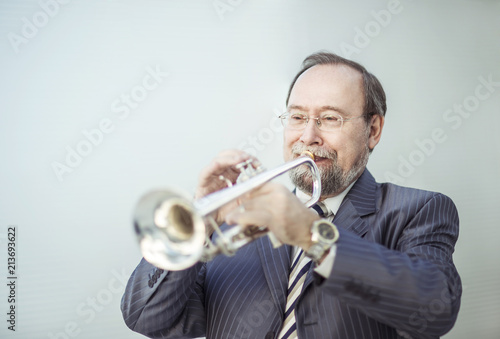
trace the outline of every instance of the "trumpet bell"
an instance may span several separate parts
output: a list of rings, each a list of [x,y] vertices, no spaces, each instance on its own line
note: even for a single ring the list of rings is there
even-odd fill
[[[134,227],[144,259],[157,267],[173,270],[180,270],[193,265],[200,260],[203,253],[206,236],[205,224],[201,215],[195,210],[190,199],[178,192],[170,190],[151,191],[140,199],[137,205],[134,218]]]

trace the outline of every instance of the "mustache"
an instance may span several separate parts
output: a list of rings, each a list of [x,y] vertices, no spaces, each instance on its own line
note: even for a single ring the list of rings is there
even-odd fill
[[[337,158],[337,152],[333,150],[326,150],[318,146],[308,146],[301,144],[296,144],[292,146],[292,152],[298,156],[303,152],[306,151],[313,153],[314,155],[318,157],[330,159],[335,161]]]

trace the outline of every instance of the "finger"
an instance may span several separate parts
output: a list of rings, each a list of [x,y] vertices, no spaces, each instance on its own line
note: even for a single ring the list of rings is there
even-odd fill
[[[242,211],[238,208],[230,212],[226,217],[226,224],[233,225],[237,224],[243,227],[251,226],[264,226],[270,223],[271,217],[267,211],[263,210]]]
[[[281,184],[277,183],[270,182],[266,182],[261,185],[253,189],[240,198],[244,202],[247,207],[254,208],[258,208],[257,203],[262,207],[266,207],[275,206],[271,208],[277,208],[277,206],[287,205],[290,199],[297,200],[296,196],[287,188]]]
[[[233,167],[237,164],[250,159],[250,155],[242,151],[238,150],[226,150],[219,153],[209,164],[206,168],[201,171],[201,176],[205,177],[209,177],[213,175],[220,175],[229,170],[235,173],[240,173]]]
[[[234,183],[238,175],[238,172],[232,166],[240,161],[236,159],[224,158],[215,159],[206,167],[199,173],[198,187],[202,188],[207,187],[217,187],[221,188],[227,185],[222,181],[219,182],[218,178],[222,176]]]
[[[203,187],[208,186],[214,186],[214,180],[218,177],[222,176],[227,179],[232,183],[235,183],[241,172],[237,169],[237,165],[251,159],[252,161],[253,167],[257,168],[260,164],[256,158],[240,150],[229,150],[221,152],[216,158],[215,157],[209,165],[200,172],[199,181],[199,186]],[[221,188],[225,185],[218,185],[217,182],[215,185]]]
[[[238,160],[235,164],[246,161],[251,159],[252,160],[252,164],[254,168],[261,166],[261,162],[254,156],[241,150],[237,149],[229,149],[227,150],[221,151],[217,156],[216,158],[220,157],[223,158],[227,158],[225,157],[238,159]]]

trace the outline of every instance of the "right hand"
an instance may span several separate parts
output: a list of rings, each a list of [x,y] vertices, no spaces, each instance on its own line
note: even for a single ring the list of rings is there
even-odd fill
[[[195,199],[198,199],[212,193],[227,187],[226,181],[219,178],[221,175],[230,181],[234,184],[241,172],[234,166],[249,159],[253,159],[255,167],[259,165],[259,161],[254,157],[240,150],[233,149],[220,152],[210,163],[208,166],[201,171],[195,195]],[[219,227],[224,221],[227,214],[239,205],[237,198],[235,200],[231,202],[214,212],[212,216]],[[209,232],[211,234],[213,230]]]

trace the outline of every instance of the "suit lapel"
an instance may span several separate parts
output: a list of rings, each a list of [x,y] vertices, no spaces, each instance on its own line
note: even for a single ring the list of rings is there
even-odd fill
[[[373,177],[367,169],[363,173],[351,189],[344,199],[335,216],[333,221],[336,226],[344,228],[356,234],[361,237],[365,235],[369,226],[361,217],[377,212],[376,203],[377,185]],[[311,267],[305,281],[304,288],[308,286],[313,281],[313,277],[312,273],[315,267]]]
[[[376,202],[377,186],[375,180],[368,170],[365,170],[346,196],[341,205],[334,219],[334,223],[339,227],[342,227],[362,237],[368,230],[368,225],[361,218],[365,216],[376,212]]]
[[[288,278],[289,272],[291,251],[292,247],[288,245],[283,245],[276,249],[273,248],[267,236],[265,236],[255,240],[258,251],[266,279],[274,301],[281,313],[285,313],[285,308],[287,296]]]

